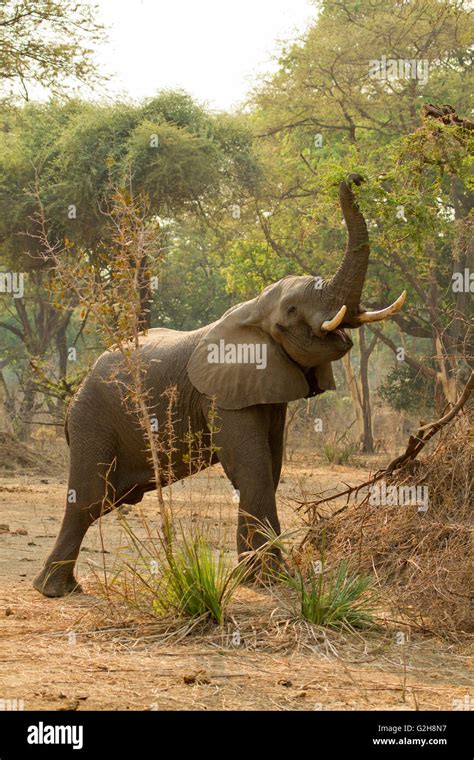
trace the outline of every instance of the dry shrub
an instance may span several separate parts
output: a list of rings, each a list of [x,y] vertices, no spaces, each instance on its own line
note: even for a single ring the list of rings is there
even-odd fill
[[[456,420],[442,435],[434,448],[420,459],[410,462],[386,482],[387,486],[420,485],[428,487],[429,506],[426,512],[418,511],[416,506],[370,506],[367,496],[313,527],[313,542],[319,542],[324,531],[328,556],[334,561],[349,557],[360,572],[375,572],[390,598],[406,618],[443,636],[473,630],[472,607],[472,524],[470,516],[473,502],[474,448],[473,425],[464,417]]]
[[[8,432],[0,432],[0,475],[7,476],[20,473],[36,474],[43,476],[49,476],[62,475],[66,464],[67,451],[63,436],[59,437],[49,435],[45,438],[36,436],[27,442],[18,441],[14,435]],[[53,428],[41,428],[44,429],[50,430]]]
[[[20,468],[35,468],[38,464],[38,456],[32,448],[16,439],[13,435],[7,432],[0,432],[0,461],[2,469],[14,471]]]

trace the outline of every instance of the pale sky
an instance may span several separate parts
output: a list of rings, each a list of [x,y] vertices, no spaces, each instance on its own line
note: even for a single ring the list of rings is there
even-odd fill
[[[276,64],[271,61],[278,49],[278,41],[292,39],[305,30],[309,21],[315,18],[316,12],[308,0],[96,0],[103,21],[108,28],[109,42],[99,50],[98,59],[102,70],[114,76],[107,89],[112,95],[125,94],[133,98],[151,96],[162,88],[182,88],[199,101],[208,103],[211,108],[228,109],[242,101],[255,83],[257,75],[273,71]]]

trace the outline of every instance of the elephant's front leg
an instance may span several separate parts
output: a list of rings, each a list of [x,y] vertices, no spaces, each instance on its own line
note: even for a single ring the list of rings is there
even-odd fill
[[[215,442],[218,448],[218,456],[238,495],[239,501],[239,509],[237,535],[237,546],[239,557],[248,556],[248,552],[257,549],[269,540],[265,532],[265,527],[278,535],[281,531],[276,507],[275,488],[275,470],[270,443],[271,420],[271,408],[262,406],[255,406],[241,410],[233,411],[219,410],[219,432],[215,434]],[[274,548],[269,552],[268,560],[272,565],[279,564],[280,554],[278,549]]]

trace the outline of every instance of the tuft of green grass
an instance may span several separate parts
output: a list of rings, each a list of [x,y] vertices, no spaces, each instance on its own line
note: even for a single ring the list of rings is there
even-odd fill
[[[356,444],[351,443],[346,445],[340,446],[333,444],[327,444],[323,445],[322,450],[325,457],[329,463],[342,465],[348,463],[356,452],[358,448]]]
[[[225,611],[238,586],[242,583],[248,572],[248,563],[242,562],[234,567],[230,567],[222,550],[215,551],[199,532],[190,536],[182,535],[182,543],[174,545],[173,551],[167,553],[159,584],[156,590],[153,605],[154,611],[160,615],[172,613],[189,618],[208,617],[218,623],[223,621]]]
[[[342,559],[335,571],[324,572],[324,565],[321,565],[321,573],[311,569],[308,580],[304,579],[298,568],[295,576],[286,573],[281,576],[281,580],[288,586],[297,591],[301,617],[316,625],[332,627],[348,626],[352,628],[367,628],[374,624],[373,614],[375,607],[376,595],[373,587],[374,579],[369,576],[360,575],[350,570],[348,562]]]

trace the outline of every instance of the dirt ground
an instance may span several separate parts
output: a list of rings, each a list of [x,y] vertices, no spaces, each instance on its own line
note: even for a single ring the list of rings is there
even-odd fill
[[[453,709],[472,704],[472,674],[466,644],[456,644],[427,637],[413,631],[402,647],[397,636],[397,626],[362,636],[315,631],[294,619],[275,591],[251,587],[240,588],[230,611],[230,621],[224,629],[165,640],[150,628],[138,632],[129,625],[112,625],[103,612],[103,599],[97,595],[97,578],[105,565],[110,569],[124,539],[120,514],[112,514],[102,520],[105,554],[102,549],[99,525],[90,528],[80,554],[78,575],[86,593],[56,600],[42,598],[30,585],[53,543],[61,521],[66,489],[65,473],[56,474],[46,475],[25,470],[0,477],[0,700],[22,700],[25,709],[79,710],[83,709],[246,710],[376,710]],[[218,466],[173,488],[174,511],[183,522],[203,521],[221,545],[233,552],[236,511],[230,486]],[[365,467],[328,466],[301,454],[285,468],[279,494],[279,511],[285,529],[299,522],[290,500],[348,483],[362,482],[370,472]],[[158,520],[156,499],[149,493],[141,505],[149,520]],[[130,523],[140,530],[138,506],[127,513]]]

